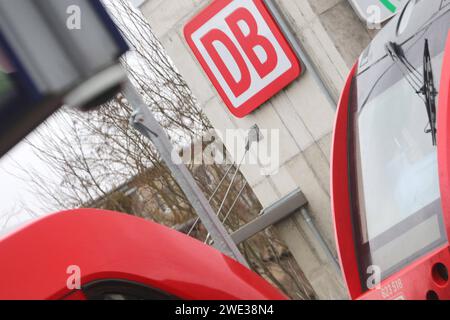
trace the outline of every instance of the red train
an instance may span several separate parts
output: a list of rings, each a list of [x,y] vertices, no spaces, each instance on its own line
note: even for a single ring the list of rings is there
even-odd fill
[[[339,103],[333,141],[331,184],[336,236],[344,277],[352,299],[450,299],[450,286],[448,272],[450,265],[450,249],[448,238],[450,231],[450,95],[450,1],[434,0],[421,1],[411,0],[399,15],[395,18],[380,32],[361,56],[349,75]]]
[[[0,300],[21,299],[43,300],[47,299],[86,300],[143,300],[179,299],[188,300],[286,300],[285,296],[256,274],[237,262],[225,256],[216,250],[188,236],[151,222],[132,216],[106,211],[91,209],[82,209],[58,213],[28,224],[19,230],[0,239]]]

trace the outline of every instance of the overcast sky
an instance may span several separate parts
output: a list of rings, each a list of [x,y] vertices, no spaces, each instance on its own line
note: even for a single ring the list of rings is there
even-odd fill
[[[137,7],[139,6],[147,0],[130,0],[132,4],[136,6]]]
[[[31,191],[29,185],[26,180],[27,177],[20,172],[19,166],[26,168],[34,167],[42,173],[47,175],[49,172],[47,168],[34,154],[30,146],[23,142],[18,145],[6,155],[0,159],[0,189],[1,193],[0,214],[0,230],[6,226],[10,226],[32,217],[31,213],[34,215],[43,215],[47,213],[41,209],[37,198]],[[33,139],[31,134],[30,138]]]

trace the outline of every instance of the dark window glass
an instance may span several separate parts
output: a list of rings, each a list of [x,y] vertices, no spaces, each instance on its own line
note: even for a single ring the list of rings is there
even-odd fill
[[[116,280],[113,279],[109,280],[101,280],[85,285],[82,290],[88,300],[180,300],[173,295],[163,291],[138,283],[124,280]]]

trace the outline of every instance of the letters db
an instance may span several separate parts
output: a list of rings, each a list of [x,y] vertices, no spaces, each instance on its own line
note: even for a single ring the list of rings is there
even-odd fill
[[[223,100],[234,115],[240,118],[244,117],[259,107],[300,75],[302,68],[300,62],[264,4],[262,0],[215,0],[187,24],[184,30],[186,40]]]

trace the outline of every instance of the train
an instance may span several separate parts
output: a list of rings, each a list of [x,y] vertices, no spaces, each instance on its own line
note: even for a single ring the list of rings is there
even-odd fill
[[[350,71],[338,104],[333,139],[331,167],[331,194],[337,246],[343,275],[351,298],[365,300],[437,300],[450,299],[450,287],[448,271],[450,267],[450,248],[448,238],[450,230],[450,94],[450,1],[434,0],[421,1],[410,0],[403,8],[374,38]]]
[[[77,209],[57,213],[28,222],[11,232],[0,233],[0,300],[287,300],[286,296],[258,275],[244,266],[213,248],[191,237],[166,227],[131,215],[98,209]]]

